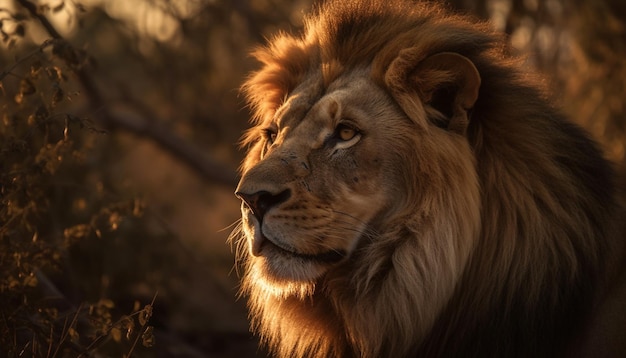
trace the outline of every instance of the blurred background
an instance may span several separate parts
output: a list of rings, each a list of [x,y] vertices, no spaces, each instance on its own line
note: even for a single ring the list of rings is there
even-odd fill
[[[244,299],[237,299],[237,276],[227,238],[239,215],[239,204],[233,194],[237,179],[237,166],[243,155],[237,143],[250,115],[237,89],[257,64],[247,53],[278,31],[296,32],[302,25],[302,15],[312,7],[310,0],[0,0],[0,357],[264,357],[248,330]],[[545,75],[561,106],[599,141],[618,170],[624,173],[626,134],[626,3],[620,0],[449,0],[449,7],[491,21],[494,27],[509,34],[513,51],[526,57],[526,65]]]

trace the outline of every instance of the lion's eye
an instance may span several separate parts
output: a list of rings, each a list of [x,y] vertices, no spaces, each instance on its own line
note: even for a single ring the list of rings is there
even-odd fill
[[[273,145],[277,137],[277,130],[273,128],[267,128],[262,130],[262,133],[261,140],[263,144],[261,151],[261,158],[265,157],[265,156]]]
[[[349,141],[356,137],[358,133],[358,131],[354,128],[344,124],[339,124],[335,130],[335,134],[337,138],[343,141]]]
[[[269,128],[264,130],[264,136],[268,143],[269,144],[273,144],[276,139],[277,135],[277,131],[272,128]]]
[[[348,148],[355,144],[360,140],[361,136],[361,132],[353,126],[346,124],[339,124],[336,128],[333,135],[334,141],[334,149],[343,149]]]
[[[347,141],[353,138],[357,133],[355,129],[345,126],[340,126],[337,130],[337,134],[340,139],[344,141]]]

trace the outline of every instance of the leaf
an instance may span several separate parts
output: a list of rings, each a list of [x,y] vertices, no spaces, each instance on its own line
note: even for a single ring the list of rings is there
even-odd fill
[[[110,333],[111,336],[114,341],[118,343],[121,342],[122,338],[122,332],[120,328],[116,326],[115,326],[111,328]]]
[[[133,208],[132,212],[133,216],[138,217],[142,216],[143,215],[144,207],[143,203],[138,199],[134,199],[133,204]]]
[[[78,331],[72,327],[70,327],[68,331],[68,333],[72,342],[74,343],[78,343],[80,338]]]
[[[113,231],[117,230],[121,221],[122,218],[118,212],[112,212],[109,217],[109,220],[110,230]]]
[[[36,92],[36,89],[33,83],[28,79],[25,78],[21,80],[20,85],[20,94],[24,95],[28,95],[32,94]]]
[[[135,325],[134,321],[129,317],[127,315],[123,320],[121,324],[122,328],[126,330],[126,334],[125,336],[127,340],[130,340],[134,331]]]
[[[63,78],[62,71],[59,67],[55,66],[50,66],[46,68],[46,72],[48,76],[51,81],[61,81]]]
[[[153,347],[155,342],[154,331],[154,330],[153,326],[147,326],[145,330],[142,335],[142,343],[144,347]]]
[[[111,309],[115,307],[115,306],[114,302],[110,299],[103,299],[105,298],[99,300],[98,305],[105,307],[109,309]]]
[[[143,310],[139,313],[138,320],[141,326],[145,326],[151,317],[152,315],[152,306],[150,305],[146,305]]]
[[[62,89],[59,87],[57,87],[53,95],[52,100],[52,104],[53,106],[57,104],[62,101],[63,101],[64,97],[64,93]]]
[[[38,283],[38,281],[36,277],[32,274],[29,274],[31,275],[26,276],[23,281],[23,285],[26,287],[36,287]]]
[[[14,277],[10,277],[8,280],[8,285],[9,289],[13,289],[19,286],[20,284],[20,282]]]
[[[64,237],[66,241],[69,245],[73,244],[86,237],[90,234],[91,230],[90,226],[86,224],[80,224],[64,229]]]
[[[31,65],[30,77],[36,78],[43,66],[40,60],[36,60]]]

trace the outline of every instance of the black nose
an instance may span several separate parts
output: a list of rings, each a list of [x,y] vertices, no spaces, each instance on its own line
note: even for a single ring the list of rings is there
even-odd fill
[[[265,191],[261,191],[251,194],[240,192],[235,193],[236,196],[243,200],[246,205],[250,208],[257,219],[261,221],[267,212],[272,208],[289,199],[291,190],[287,189],[275,195]]]

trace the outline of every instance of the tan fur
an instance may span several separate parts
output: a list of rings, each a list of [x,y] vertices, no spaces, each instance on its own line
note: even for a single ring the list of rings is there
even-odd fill
[[[609,285],[622,243],[612,238],[615,207],[610,168],[591,141],[551,106],[538,83],[507,55],[502,37],[490,31],[489,25],[451,14],[436,5],[406,1],[333,1],[324,4],[307,20],[303,36],[280,34],[254,53],[264,66],[250,77],[243,88],[254,112],[253,127],[242,140],[248,149],[237,194],[243,199],[241,228],[234,233],[238,263],[243,269],[242,293],[248,297],[252,326],[272,352],[281,357],[543,357],[562,356],[574,350],[569,342],[585,336],[584,326]],[[345,140],[337,135],[344,128]]]

